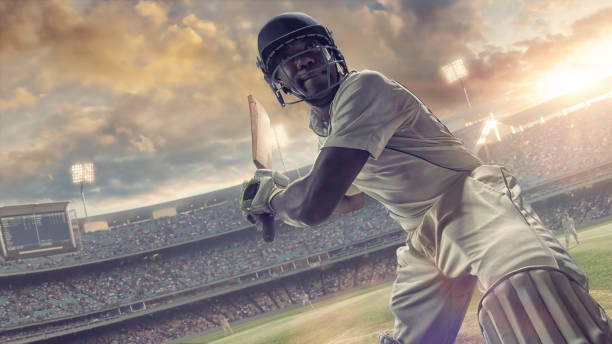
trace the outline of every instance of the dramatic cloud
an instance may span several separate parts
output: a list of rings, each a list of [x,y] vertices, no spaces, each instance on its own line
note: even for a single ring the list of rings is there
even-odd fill
[[[200,193],[239,183],[252,173],[247,97],[251,93],[269,110],[288,169],[306,165],[315,158],[315,136],[307,130],[307,106],[280,107],[255,66],[257,30],[271,17],[285,11],[305,11],[330,28],[351,69],[373,69],[385,73],[406,85],[442,118],[465,109],[465,100],[457,84],[446,84],[440,73],[441,66],[462,56],[470,73],[465,80],[473,104],[493,101],[524,106],[532,100],[537,80],[572,62],[579,51],[590,53],[581,59],[597,66],[602,62],[588,59],[600,55],[596,42],[611,38],[612,8],[607,9],[593,1],[529,1],[501,3],[484,0],[452,1],[401,0],[291,1],[257,0],[257,7],[246,1],[129,1],[12,0],[0,2],[0,162],[0,205],[51,200],[77,199],[78,193],[69,178],[68,167],[75,162],[94,161],[97,171],[97,182],[88,189],[88,201],[94,213],[139,206]],[[565,21],[564,30],[553,30],[561,14]],[[498,32],[519,32],[510,42]],[[283,169],[279,159],[275,158],[275,168]]]
[[[17,107],[22,106],[31,106],[37,103],[38,97],[32,95],[26,88],[20,87],[15,90],[14,94],[14,98],[6,100],[4,99],[0,99],[0,109],[5,109]]]

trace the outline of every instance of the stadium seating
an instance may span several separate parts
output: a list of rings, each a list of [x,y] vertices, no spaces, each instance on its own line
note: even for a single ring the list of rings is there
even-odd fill
[[[115,305],[119,305],[168,294],[276,265],[341,248],[385,233],[401,232],[400,226],[389,220],[387,214],[377,202],[369,199],[363,211],[352,216],[338,215],[324,225],[311,228],[296,228],[282,227],[275,242],[269,244],[262,241],[258,232],[251,231],[232,234],[222,239],[205,240],[195,249],[168,254],[159,254],[154,258],[150,256],[117,266],[111,265],[105,268],[97,268],[93,271],[42,283],[32,282],[17,286],[0,286],[0,295],[6,300],[0,314],[0,326],[4,327],[78,314]],[[49,294],[63,298],[61,303],[51,301]],[[152,224],[137,226],[149,230],[153,228]],[[27,305],[26,312],[15,309]],[[140,242],[147,242],[146,236]],[[51,312],[38,315],[47,310]]]
[[[522,131],[506,136],[502,142],[489,144],[489,154],[493,163],[505,166],[517,176],[524,188],[545,180],[573,172],[588,169],[603,163],[612,162],[612,151],[608,147],[612,145],[608,134],[612,124],[612,116],[609,115],[610,100],[560,116],[551,118],[543,123],[538,122]],[[179,214],[175,216],[116,226],[107,231],[85,233],[82,237],[82,247],[79,252],[51,257],[36,258],[19,261],[0,262],[0,273],[7,274],[13,272],[32,271],[78,264],[151,250],[209,237],[237,229],[248,225],[239,209],[238,200],[234,199],[218,205]],[[366,222],[370,220],[370,216],[384,216],[383,212],[376,208],[370,208],[357,223],[361,228],[353,231],[325,233],[330,241],[352,240],[376,234],[376,228]],[[318,231],[308,237],[309,241],[314,239],[322,232]],[[301,247],[305,252],[309,247]],[[480,155],[486,158],[481,150]],[[341,217],[337,221],[345,221]]]
[[[500,142],[488,144],[489,155],[493,163],[505,166],[513,172],[525,187],[542,181],[573,172],[586,169],[604,163],[612,161],[611,139],[609,133],[612,126],[612,117],[610,113],[610,100],[602,102],[564,115],[560,115],[535,124],[521,131],[516,128],[516,133],[507,136]],[[485,151],[481,150],[481,157],[486,158]]]
[[[82,264],[125,256],[133,256],[99,265],[92,269],[77,269],[72,273],[60,273],[54,278],[42,282],[36,279],[0,284],[0,343],[120,317],[119,306],[141,301],[151,308],[174,303],[174,293],[198,289],[216,282],[239,276],[246,276],[240,283],[256,280],[250,273],[316,256],[329,260],[349,258],[328,269],[315,269],[293,276],[271,281],[264,286],[249,288],[200,302],[198,307],[186,307],[137,322],[126,322],[119,325],[94,331],[72,342],[87,343],[129,342],[162,343],[220,326],[217,316],[222,313],[232,322],[283,308],[299,306],[304,294],[314,301],[322,297],[359,286],[375,283],[393,277],[395,266],[393,250],[370,255],[367,259],[353,258],[354,254],[389,243],[402,243],[403,233],[399,225],[390,219],[385,209],[370,198],[363,209],[356,213],[336,215],[322,225],[304,229],[281,226],[273,243],[265,243],[243,218],[236,199],[219,204],[167,217],[117,225],[109,230],[83,234],[80,252],[55,256],[0,262],[0,273],[6,274],[36,271]],[[608,135],[612,122],[608,101],[562,116],[554,117],[506,137],[503,142],[490,144],[489,153],[494,162],[507,166],[519,179],[524,188],[558,177],[590,169],[612,160]],[[574,218],[577,224],[612,215],[612,186],[596,188],[556,197],[553,201],[538,202],[533,205],[543,222],[552,230],[559,229],[562,216],[567,212]],[[76,317],[44,325],[13,330],[5,329],[34,324],[63,317]],[[567,180],[561,179],[555,186],[561,190]],[[183,244],[176,250],[170,247]]]

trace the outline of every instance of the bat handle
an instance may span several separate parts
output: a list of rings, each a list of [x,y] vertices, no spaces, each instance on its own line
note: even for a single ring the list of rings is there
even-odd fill
[[[259,217],[260,221],[257,226],[261,226],[261,228],[263,233],[263,237],[265,242],[272,242],[274,239],[275,234],[274,221],[274,216],[270,214],[261,214]]]

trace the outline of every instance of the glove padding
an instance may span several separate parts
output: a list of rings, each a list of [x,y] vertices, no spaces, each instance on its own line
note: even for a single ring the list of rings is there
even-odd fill
[[[241,199],[241,210],[247,214],[247,218],[252,214],[276,214],[270,203],[271,199],[277,194],[285,189],[289,183],[289,178],[278,172],[266,169],[258,169],[252,179],[243,184]]]

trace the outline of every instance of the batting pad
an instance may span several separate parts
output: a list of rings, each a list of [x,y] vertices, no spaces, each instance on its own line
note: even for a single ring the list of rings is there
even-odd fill
[[[603,310],[584,288],[568,275],[554,268],[540,267],[531,267],[516,271],[503,277],[489,288],[480,301],[478,315],[481,330],[487,343],[501,343],[505,344],[516,343],[526,344],[543,343],[579,343],[608,344],[612,343],[612,323]]]

